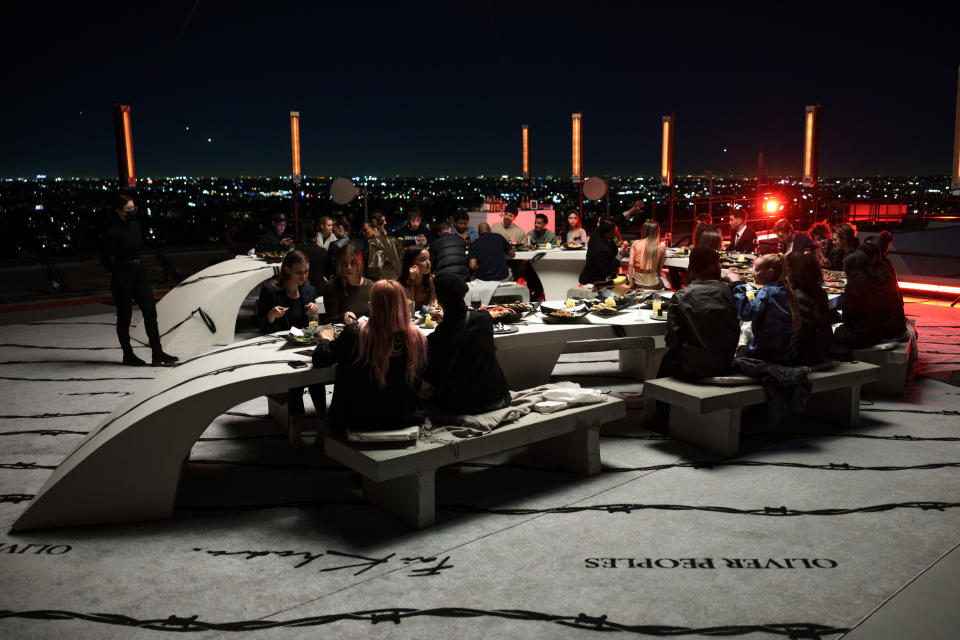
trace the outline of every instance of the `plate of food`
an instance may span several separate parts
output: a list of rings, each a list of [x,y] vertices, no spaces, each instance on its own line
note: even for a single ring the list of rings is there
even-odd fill
[[[318,334],[315,334],[307,332],[294,328],[289,332],[283,335],[286,340],[291,343],[300,345],[311,344],[316,344],[318,340]]]
[[[442,316],[437,316],[430,313],[426,313],[418,316],[416,324],[426,329],[434,329],[442,320]]]
[[[515,250],[523,252],[524,251],[534,251],[538,248],[534,245],[524,244],[515,244]]]
[[[263,252],[256,254],[256,257],[263,260],[268,263],[281,263],[286,253],[278,252]]]
[[[576,242],[566,243],[565,248],[567,250],[581,250],[585,249],[585,245],[582,243]]]
[[[607,317],[618,314],[621,310],[617,308],[616,304],[613,304],[613,298],[608,298],[608,302],[598,303],[591,306],[590,311],[595,314]]]
[[[566,323],[581,322],[590,310],[585,309],[559,309],[551,311],[542,311],[543,321],[546,323]]]

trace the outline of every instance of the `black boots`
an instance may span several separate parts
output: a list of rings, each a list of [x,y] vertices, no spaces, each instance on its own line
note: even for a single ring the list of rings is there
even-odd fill
[[[178,361],[178,358],[163,352],[161,348],[158,347],[153,349],[152,354],[152,366],[171,366]]]
[[[128,347],[123,347],[123,357],[122,364],[126,366],[146,366],[146,362],[134,354],[132,348]]]

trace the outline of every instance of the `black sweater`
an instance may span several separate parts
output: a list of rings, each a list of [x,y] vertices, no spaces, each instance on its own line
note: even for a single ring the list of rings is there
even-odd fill
[[[139,224],[134,220],[129,219],[125,221],[114,215],[114,220],[105,228],[102,238],[100,256],[100,260],[104,268],[109,272],[113,272],[118,265],[122,265],[138,258],[143,246],[143,241]]]
[[[422,423],[422,417],[417,408],[417,391],[419,380],[410,386],[406,382],[407,355],[399,342],[390,358],[385,386],[381,389],[373,379],[371,368],[367,362],[359,360],[359,346],[357,324],[348,325],[335,341],[321,340],[313,354],[314,367],[337,366],[334,391],[329,413],[329,425],[336,430],[370,431],[398,429]]]
[[[428,364],[423,378],[435,387],[432,398],[435,405],[444,412],[456,414],[488,412],[507,405],[510,401],[510,395],[505,377],[497,359],[493,336],[493,321],[488,312],[468,310],[462,307],[455,310],[445,310],[444,319],[428,338]]]

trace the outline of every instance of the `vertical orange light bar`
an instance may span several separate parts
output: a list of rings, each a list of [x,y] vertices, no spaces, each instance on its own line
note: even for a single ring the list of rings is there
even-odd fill
[[[126,166],[126,175],[128,185],[133,186],[136,184],[136,177],[133,150],[132,136],[131,109],[129,105],[121,105],[123,121],[123,136],[125,152]]]
[[[527,180],[530,176],[530,166],[529,143],[529,125],[522,125],[522,177]]]
[[[572,113],[572,177],[574,181],[579,181],[582,177],[582,142],[581,129],[582,113]]]
[[[819,115],[820,105],[806,107],[805,118],[805,130],[804,153],[802,180],[802,186],[813,187],[818,179],[819,165],[818,159],[819,143]]]
[[[953,169],[951,179],[951,191],[953,196],[960,196],[960,67],[958,67],[958,80],[956,109],[955,134],[953,160]]]
[[[673,183],[673,156],[675,115],[671,115],[662,117],[662,139],[661,176],[661,182],[662,186],[671,186]]]
[[[298,183],[300,182],[302,173],[301,169],[300,148],[300,132],[299,119],[300,115],[298,111],[290,111],[291,144],[292,146],[292,172],[293,180]]]

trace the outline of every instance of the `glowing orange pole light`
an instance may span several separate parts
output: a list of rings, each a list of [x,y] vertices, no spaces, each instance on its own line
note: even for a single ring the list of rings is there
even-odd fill
[[[661,169],[661,182],[662,186],[671,186],[673,183],[673,163],[674,131],[675,115],[663,116],[662,121],[662,146]]]
[[[300,115],[298,111],[290,111],[291,142],[292,148],[292,174],[294,182],[300,183],[302,173],[301,169],[300,148],[300,128],[299,121]]]
[[[899,281],[898,283],[901,289],[907,290],[922,291],[950,294],[960,294],[960,286],[943,285],[930,283],[924,283],[904,281]]]
[[[131,106],[114,103],[114,109],[117,145],[119,176],[120,182],[132,187],[136,185],[136,176],[133,152],[131,110]]]
[[[576,181],[580,181],[583,175],[582,168],[582,139],[581,135],[582,113],[572,113],[572,178]]]
[[[524,179],[528,179],[530,176],[530,170],[529,127],[528,125],[522,125],[522,175]]]
[[[806,107],[805,122],[804,152],[802,184],[808,187],[814,186],[817,181],[819,172],[819,119],[820,105]]]

